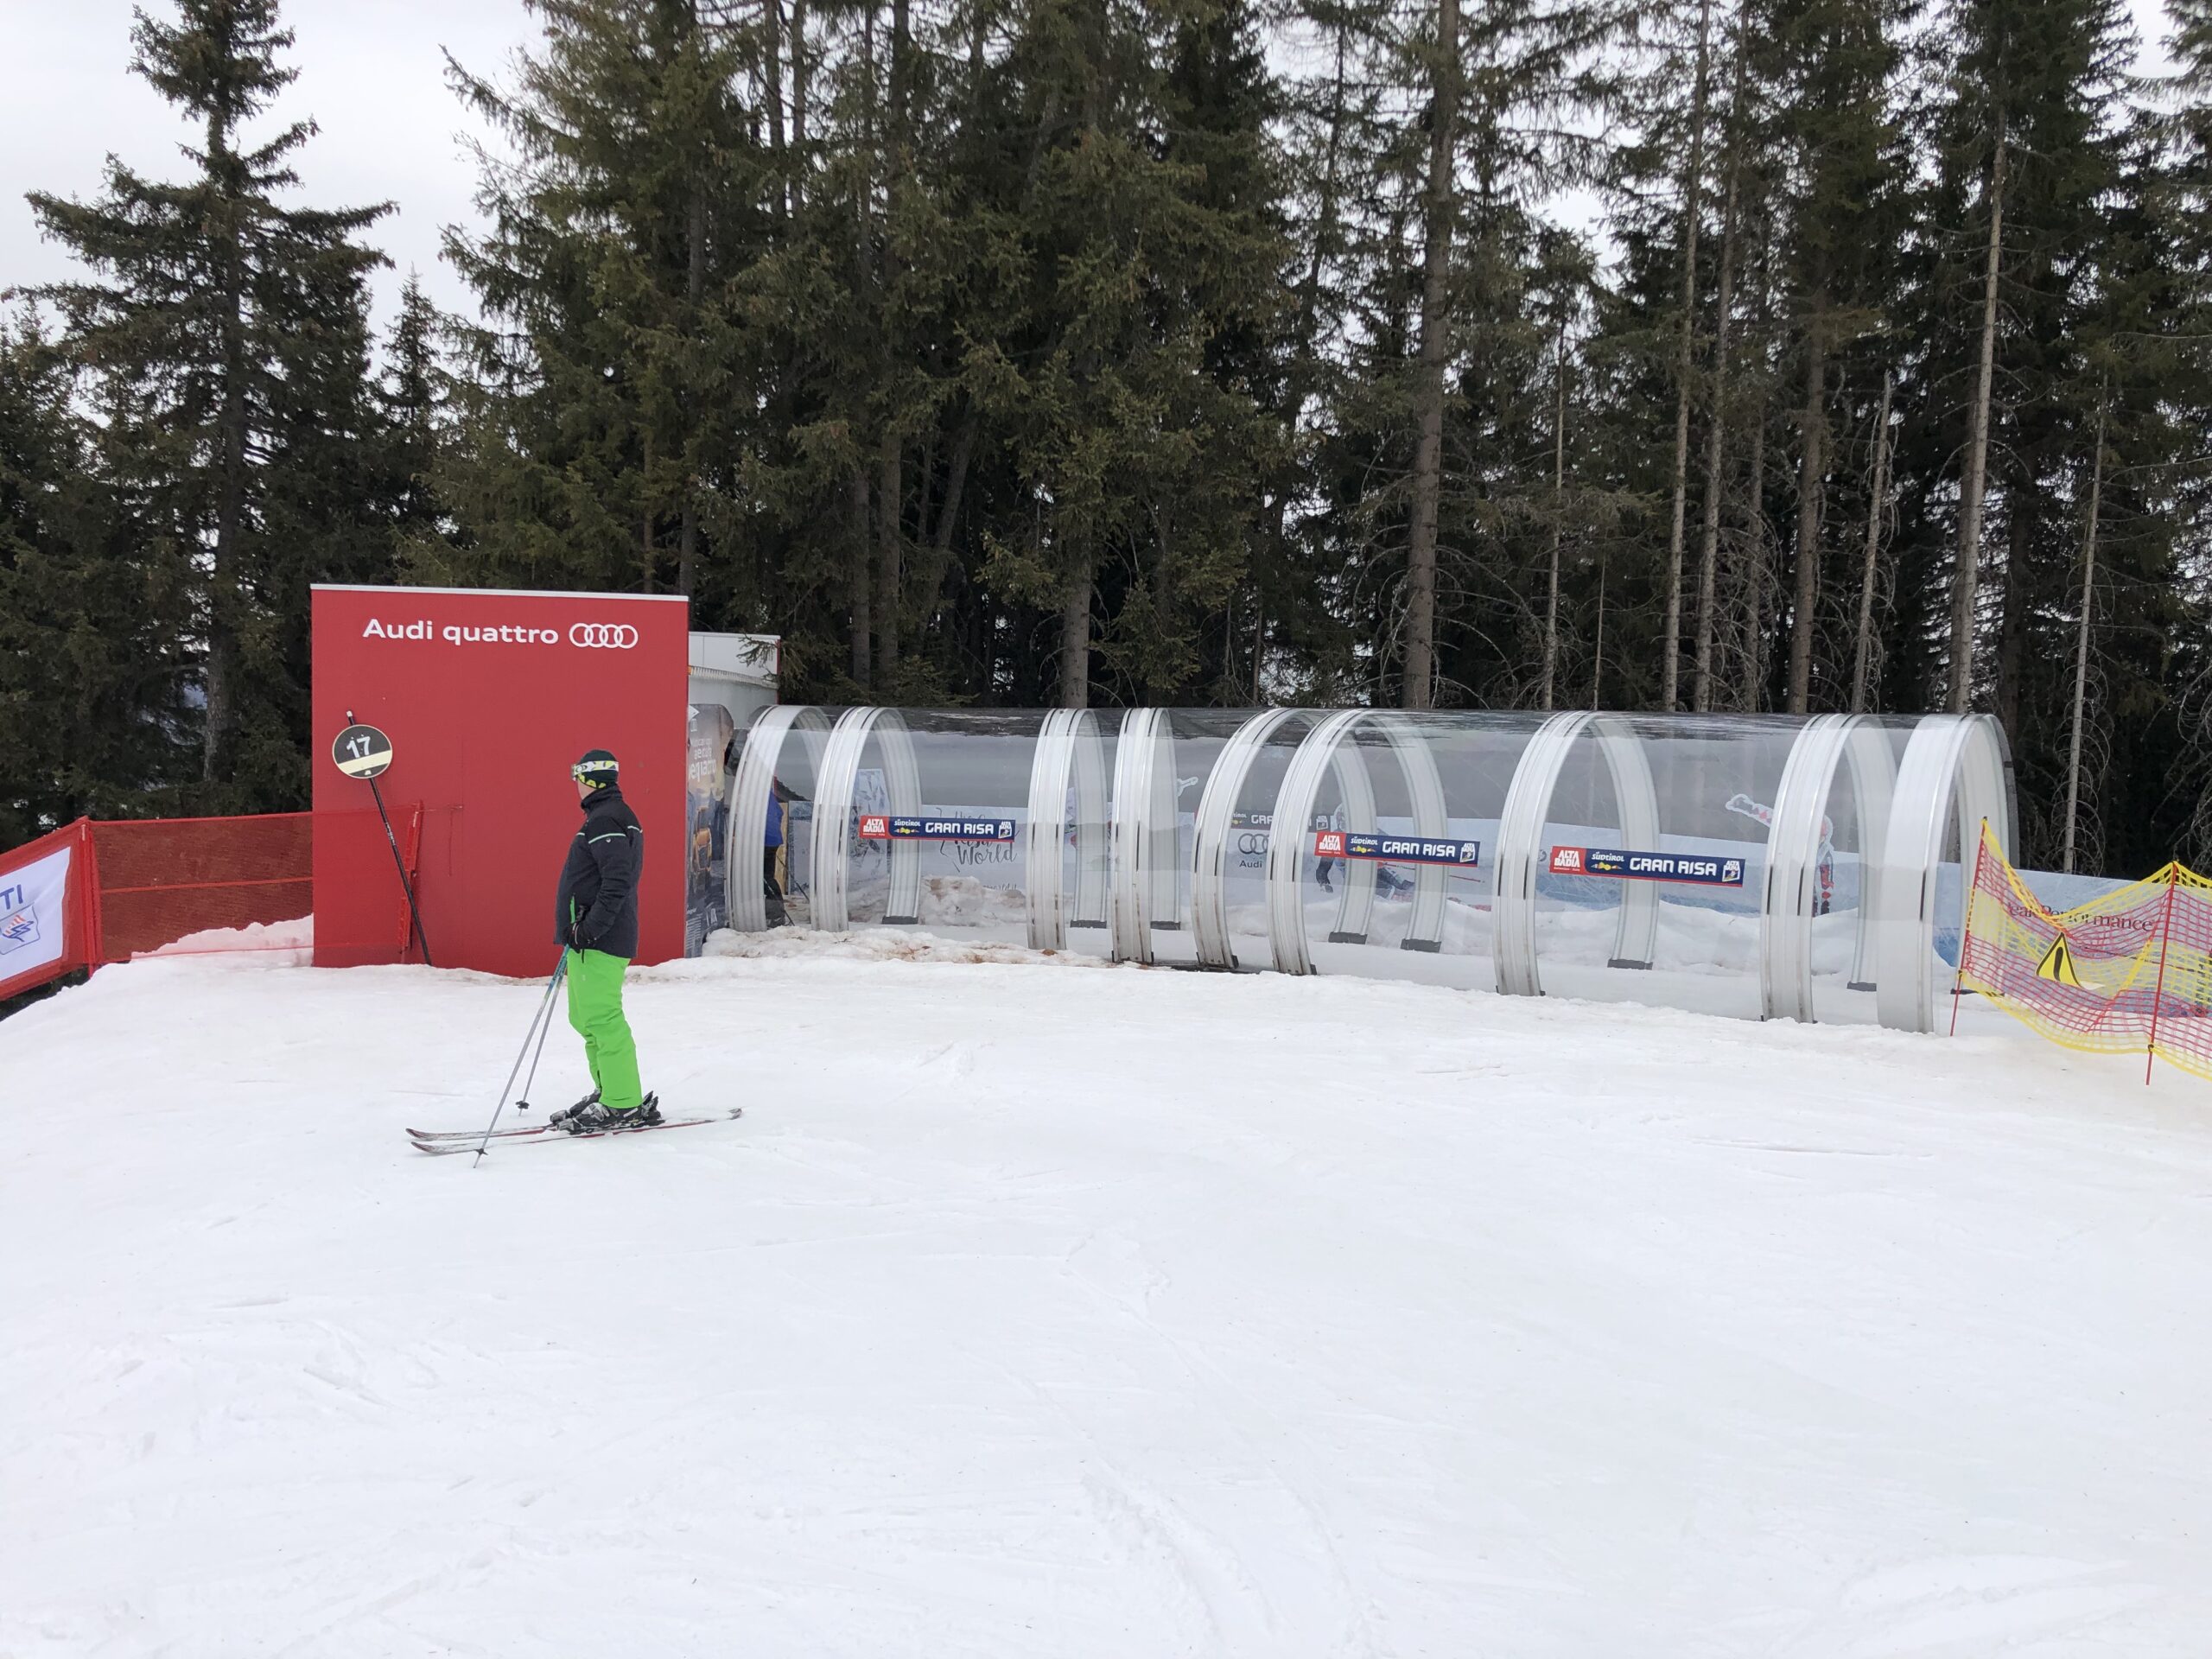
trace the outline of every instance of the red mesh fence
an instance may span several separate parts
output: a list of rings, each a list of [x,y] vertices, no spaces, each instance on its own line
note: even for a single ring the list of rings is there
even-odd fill
[[[302,948],[312,942],[313,849],[320,816],[322,833],[384,835],[373,812],[320,815],[303,813],[214,818],[96,822],[90,825],[96,880],[94,960],[113,963],[155,950],[182,952]],[[411,880],[415,872],[422,820],[419,807],[396,810],[393,828]],[[406,909],[395,881],[389,937],[345,943],[404,949],[410,936]]]

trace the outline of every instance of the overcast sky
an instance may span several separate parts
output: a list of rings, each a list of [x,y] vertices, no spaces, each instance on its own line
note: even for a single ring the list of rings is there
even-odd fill
[[[472,219],[475,168],[463,138],[471,124],[444,82],[442,47],[476,72],[496,71],[534,31],[520,0],[287,0],[283,14],[298,38],[290,61],[301,73],[275,112],[286,119],[312,114],[321,130],[299,159],[312,200],[332,207],[391,200],[397,210],[372,233],[395,267],[378,276],[378,316],[388,321],[403,274],[415,267],[438,304],[463,308],[468,293],[438,257],[442,226]],[[97,192],[105,155],[112,151],[145,175],[176,177],[183,165],[174,147],[190,135],[174,111],[142,80],[127,73],[131,0],[0,0],[0,39],[13,66],[9,98],[0,100],[0,288],[60,278],[70,271],[64,252],[41,239],[22,194],[32,188],[83,198]],[[2132,0],[2139,28],[2153,48],[2141,67],[2164,63],[2156,44],[2168,27],[2158,0]]]
[[[471,124],[445,83],[442,47],[476,72],[496,70],[533,31],[520,0],[285,0],[282,16],[297,37],[289,61],[300,73],[273,112],[283,119],[312,116],[321,130],[296,158],[309,200],[332,207],[391,200],[396,209],[369,234],[394,263],[377,278],[379,317],[389,320],[405,270],[416,266],[439,304],[461,307],[467,292],[438,257],[442,226],[471,219],[475,168],[461,136]],[[0,288],[67,276],[71,264],[62,250],[41,238],[23,194],[32,188],[83,198],[96,194],[109,152],[148,175],[177,177],[185,166],[175,146],[196,136],[145,81],[128,73],[131,0],[0,0],[0,36],[12,66],[9,98],[0,100]],[[148,7],[157,17],[171,9],[154,0]],[[275,121],[265,116],[257,131],[272,133]]]

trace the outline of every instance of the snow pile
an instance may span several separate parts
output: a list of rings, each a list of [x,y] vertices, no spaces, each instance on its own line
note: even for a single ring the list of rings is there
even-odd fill
[[[840,934],[787,926],[754,934],[720,929],[707,936],[701,959],[815,959],[1104,967],[1111,965],[1103,957],[1068,951],[1039,950],[1004,942],[951,940],[908,928],[861,928]],[[677,967],[672,963],[639,972],[666,975]]]
[[[919,919],[925,926],[1026,926],[1027,916],[1027,893],[1022,888],[988,886],[975,877],[961,875],[927,875],[922,880]]]
[[[1326,979],[952,965],[899,934],[750,941],[797,954],[677,963],[637,976],[627,995],[651,1081],[677,1113],[745,1107],[741,1122],[594,1143],[509,1143],[484,1163],[415,1154],[401,1129],[480,1124],[540,995],[534,984],[417,968],[275,970],[221,956],[130,964],[0,1023],[7,1130],[0,1194],[0,1655],[30,1659],[99,1654],[1043,1659],[1493,1654],[1529,1659],[1764,1656],[2202,1655],[2212,1618],[2211,1359],[2212,1105],[2201,1084],[2059,1052],[2007,1030],[1949,1041]],[[577,1045],[557,1023],[535,1090],[540,1109],[583,1091]]]
[[[264,924],[249,924],[240,927],[200,930],[147,952],[137,953],[137,958],[226,953],[261,953],[264,965],[301,966],[311,962],[314,942],[314,918],[309,916]]]

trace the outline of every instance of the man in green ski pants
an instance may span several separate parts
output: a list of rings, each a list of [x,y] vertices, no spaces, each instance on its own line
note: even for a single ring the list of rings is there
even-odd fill
[[[642,868],[642,830],[619,790],[619,762],[605,749],[592,749],[571,767],[585,819],[569,847],[561,874],[556,906],[557,937],[564,945],[569,1021],[583,1039],[594,1089],[584,1100],[550,1118],[551,1124],[575,1135],[651,1127],[662,1122],[656,1096],[642,1091],[634,1039],[621,1005],[622,977],[639,945],[637,887]]]

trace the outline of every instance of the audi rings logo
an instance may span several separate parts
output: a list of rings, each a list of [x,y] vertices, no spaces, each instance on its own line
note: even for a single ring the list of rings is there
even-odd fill
[[[625,624],[593,623],[576,623],[569,630],[569,639],[573,645],[588,648],[629,649],[637,645],[639,640],[639,631],[635,626]]]

